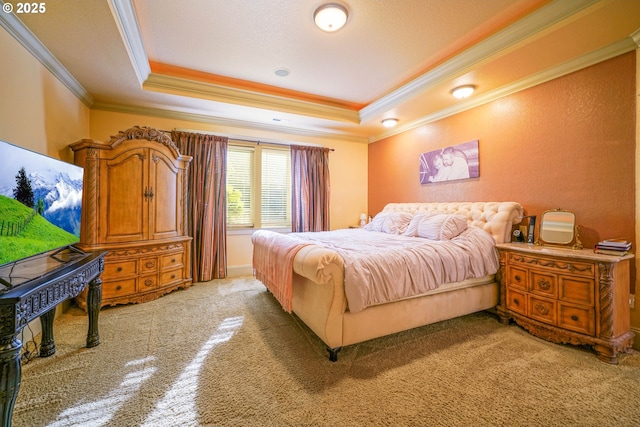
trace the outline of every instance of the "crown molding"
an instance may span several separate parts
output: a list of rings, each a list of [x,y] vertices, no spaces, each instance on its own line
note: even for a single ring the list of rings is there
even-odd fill
[[[26,26],[18,19],[14,13],[3,13],[0,13],[0,25],[10,34],[48,70],[76,96],[81,101],[89,108],[93,105],[94,99],[89,93],[54,56]],[[0,0],[0,5],[4,5],[4,1]]]
[[[135,114],[218,125],[220,126],[274,132],[296,136],[314,137],[356,143],[372,143],[419,127],[445,118],[509,95],[535,86],[632,51],[637,48],[637,42],[632,36],[563,64],[497,89],[470,98],[452,107],[441,110],[400,126],[371,138],[357,137],[341,133],[326,132],[270,125],[233,119],[226,119],[200,114],[153,108],[95,102],[92,109],[131,114]],[[639,31],[633,35],[640,35]]]
[[[382,97],[360,110],[360,114],[362,121],[366,122],[408,100],[420,93],[446,80],[457,76],[470,67],[536,34],[578,12],[598,2],[600,0],[577,0],[573,1],[555,0],[555,1],[479,43],[448,61],[385,96]]]
[[[302,115],[343,122],[359,124],[360,120],[358,112],[354,110],[273,95],[265,94],[227,87],[188,79],[151,73],[149,77],[143,84],[143,89],[178,95],[187,96],[256,108],[280,111],[286,113]]]
[[[369,142],[366,137],[358,137],[342,133],[328,132],[275,125],[264,123],[251,122],[242,120],[221,118],[202,114],[187,112],[182,112],[158,108],[144,107],[119,104],[106,103],[98,101],[93,104],[92,110],[98,110],[121,113],[141,115],[178,120],[201,123],[213,124],[218,126],[265,131],[295,136],[300,136],[336,140],[354,143],[363,143],[365,144]]]
[[[134,8],[131,0],[108,0],[108,4],[113,16],[138,80],[141,86],[151,73],[148,57],[142,41],[142,38],[139,27]]]
[[[632,51],[637,48],[637,42],[633,39],[632,35],[615,43],[567,62],[513,83],[479,95],[468,98],[464,101],[450,107],[405,124],[377,136],[369,139],[370,143],[411,130],[416,128],[459,113],[492,101],[555,79],[618,56]],[[638,35],[639,31],[633,34]]]
[[[640,48],[640,29],[639,29],[630,35],[631,39],[635,42],[637,48]]]

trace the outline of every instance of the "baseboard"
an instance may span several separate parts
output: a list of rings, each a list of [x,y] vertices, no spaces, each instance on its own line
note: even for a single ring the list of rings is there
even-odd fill
[[[227,277],[253,276],[253,270],[252,265],[237,265],[239,266],[235,266],[227,267]]]

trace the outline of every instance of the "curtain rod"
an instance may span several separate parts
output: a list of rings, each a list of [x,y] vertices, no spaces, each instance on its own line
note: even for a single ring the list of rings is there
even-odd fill
[[[292,145],[298,145],[296,144],[288,144],[273,142],[263,142],[259,140],[251,140],[233,137],[228,137],[229,139],[237,141],[244,142],[254,143],[258,145],[262,143],[271,145],[284,146],[290,147]],[[158,130],[164,133],[171,134],[172,131],[171,131],[159,129]],[[335,151],[335,149],[329,147],[329,151]],[[197,133],[199,132],[183,131],[179,131],[182,132],[186,132]],[[210,134],[217,135],[213,133],[212,133],[208,133]],[[308,145],[312,147],[314,146],[310,145]]]

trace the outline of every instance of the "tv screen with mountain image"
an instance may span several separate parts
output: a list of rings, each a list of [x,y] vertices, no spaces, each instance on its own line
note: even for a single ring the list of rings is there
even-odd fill
[[[79,243],[81,218],[83,179],[83,168],[5,142],[0,140],[0,157],[4,166],[0,169],[0,266],[39,254]]]

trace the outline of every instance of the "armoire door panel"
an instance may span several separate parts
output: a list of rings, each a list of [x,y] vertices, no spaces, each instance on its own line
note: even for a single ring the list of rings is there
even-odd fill
[[[153,189],[153,195],[150,199],[151,214],[149,216],[151,221],[150,226],[150,239],[159,239],[175,237],[181,235],[179,227],[179,210],[181,206],[179,202],[180,180],[180,170],[175,165],[173,161],[162,153],[151,151],[150,174],[150,184]]]
[[[111,159],[101,162],[100,185],[101,198],[105,201],[100,212],[100,234],[102,241],[109,243],[124,242],[147,239],[148,222],[146,212],[148,208],[148,203],[141,195],[148,184],[148,169],[146,160],[147,154],[145,149],[131,150]]]

